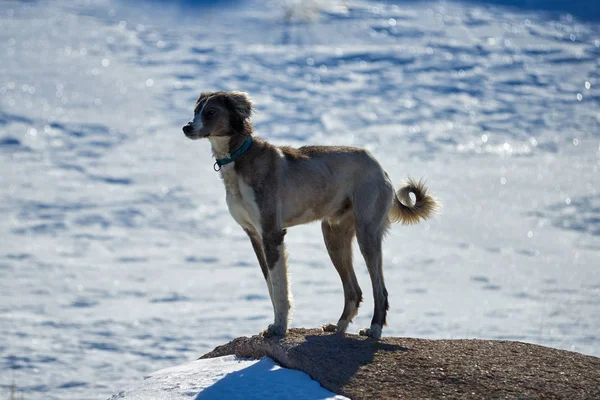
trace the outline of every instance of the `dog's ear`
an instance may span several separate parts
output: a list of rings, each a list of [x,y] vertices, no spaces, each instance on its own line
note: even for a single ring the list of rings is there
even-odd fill
[[[245,119],[249,119],[251,115],[253,110],[252,105],[253,107],[252,101],[249,97],[247,93],[243,92],[234,91],[228,93],[229,104],[231,111],[237,114],[240,118]]]
[[[234,129],[239,132],[244,132],[246,123],[251,116],[253,109],[251,100],[246,93],[234,91],[227,94],[226,103],[231,115],[231,122]]]

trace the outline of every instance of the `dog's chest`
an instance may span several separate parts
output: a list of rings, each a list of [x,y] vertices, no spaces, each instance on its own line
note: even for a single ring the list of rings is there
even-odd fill
[[[222,170],[222,176],[226,190],[226,200],[230,213],[237,223],[246,229],[250,229],[262,234],[262,230],[260,222],[260,213],[252,187],[245,182],[243,178],[236,173],[232,165],[227,165]]]

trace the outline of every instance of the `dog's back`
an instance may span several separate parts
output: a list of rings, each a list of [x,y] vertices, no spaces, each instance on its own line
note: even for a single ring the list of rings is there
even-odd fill
[[[360,197],[357,192],[367,187],[372,188],[374,194],[384,191],[389,193],[389,204],[391,205],[392,186],[379,164],[366,150],[353,147],[331,146],[307,146],[296,149],[288,147],[281,147],[282,159],[281,188],[283,219],[285,227],[336,216],[347,211],[355,205]]]

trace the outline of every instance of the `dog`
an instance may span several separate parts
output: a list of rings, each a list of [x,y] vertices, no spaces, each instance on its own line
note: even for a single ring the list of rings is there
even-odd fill
[[[305,146],[298,148],[275,146],[253,135],[253,128],[250,120],[254,104],[245,92],[202,92],[195,105],[194,118],[183,127],[184,135],[193,140],[206,138],[210,141],[215,159],[214,169],[219,172],[225,185],[227,205],[232,216],[248,235],[265,279],[274,310],[274,321],[262,334],[267,337],[286,335],[291,304],[284,237],[288,227],[320,220],[325,244],[332,262],[342,280],[345,304],[337,324],[323,325],[324,331],[344,333],[356,314],[363,296],[352,265],[352,240],[356,237],[370,275],[374,298],[374,311],[370,327],[359,330],[361,335],[380,339],[389,306],[382,268],[382,240],[391,223],[414,224],[433,215],[439,209],[439,203],[427,190],[423,182],[409,179],[404,187],[395,192],[388,175],[372,155],[364,149],[342,146]],[[415,202],[410,197],[410,192],[415,196]]]

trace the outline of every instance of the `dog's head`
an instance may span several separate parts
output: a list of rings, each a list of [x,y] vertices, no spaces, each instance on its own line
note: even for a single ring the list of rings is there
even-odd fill
[[[210,136],[231,136],[237,133],[247,135],[251,134],[252,128],[249,119],[252,113],[252,102],[246,93],[240,92],[205,92],[201,94],[196,103],[194,111],[194,118],[183,127],[183,131],[186,136],[191,139],[195,139],[206,138]]]

